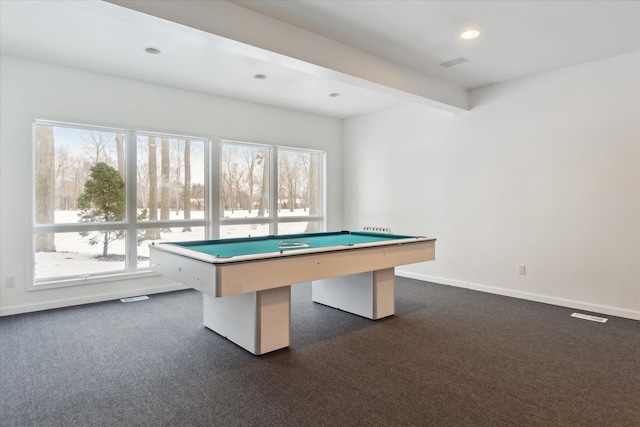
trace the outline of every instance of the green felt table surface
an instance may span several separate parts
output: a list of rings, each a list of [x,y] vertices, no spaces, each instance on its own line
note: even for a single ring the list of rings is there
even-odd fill
[[[178,242],[170,244],[222,258],[246,255],[278,252],[282,250],[279,246],[280,242],[293,243],[304,243],[310,245],[304,249],[323,248],[337,246],[345,246],[386,241],[391,241],[412,238],[416,236],[408,236],[380,233],[340,231],[336,232],[308,233],[289,235],[275,235],[259,237],[253,237],[234,239],[224,239],[188,242]],[[296,247],[292,247],[283,250],[301,249]]]

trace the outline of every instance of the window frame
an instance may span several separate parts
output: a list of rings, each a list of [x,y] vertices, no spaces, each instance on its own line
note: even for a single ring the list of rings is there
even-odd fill
[[[221,139],[217,145],[218,151],[216,157],[218,161],[218,179],[221,184],[223,171],[222,162],[222,145],[227,144],[232,144],[269,149],[269,217],[224,218],[219,215],[214,215],[214,221],[218,221],[215,233],[219,237],[220,227],[227,225],[245,225],[260,224],[269,226],[269,235],[277,235],[279,224],[299,222],[310,222],[314,221],[319,223],[319,231],[326,231],[326,151],[266,144],[230,139]],[[318,211],[319,215],[278,216],[278,153],[282,150],[318,154],[320,163],[318,169]],[[220,204],[220,191],[216,200]],[[219,206],[212,212],[220,212]]]
[[[29,247],[31,264],[30,279],[27,284],[27,291],[91,284],[96,284],[159,275],[148,268],[139,268],[137,264],[138,252],[137,231],[152,228],[189,226],[196,227],[204,227],[206,239],[213,235],[212,205],[213,195],[211,179],[212,175],[212,153],[213,139],[209,137],[119,128],[115,126],[108,126],[81,124],[53,120],[36,119],[32,121],[31,150],[31,171],[30,175],[31,185],[31,230]],[[119,133],[125,135],[125,184],[125,221],[109,222],[41,224],[36,223],[36,191],[35,172],[36,164],[35,139],[35,128],[40,125],[103,132]],[[204,152],[204,188],[205,186],[204,219],[137,221],[137,174],[138,170],[137,141],[138,134],[166,138],[199,140],[203,142]],[[102,230],[125,230],[125,268],[102,273],[78,274],[40,278],[36,278],[36,263],[35,236],[42,233],[75,233],[85,231],[99,231]]]
[[[231,138],[187,135],[180,133],[159,132],[113,126],[87,124],[35,118],[31,122],[32,129],[30,145],[31,149],[30,194],[31,225],[30,240],[28,246],[31,265],[30,278],[27,282],[27,291],[33,291],[75,286],[98,284],[148,277],[158,277],[157,273],[148,268],[137,268],[138,251],[137,236],[138,231],[151,228],[190,226],[195,227],[204,227],[205,239],[219,238],[221,227],[225,225],[260,224],[269,224],[269,235],[277,234],[279,224],[298,222],[318,222],[320,232],[326,230],[326,151],[243,141]],[[36,189],[35,170],[36,166],[35,131],[37,125],[52,126],[94,131],[119,133],[125,135],[125,193],[125,220],[114,222],[40,224],[36,223]],[[150,136],[161,138],[188,139],[202,141],[204,148],[204,187],[205,195],[203,219],[175,220],[137,220],[137,211],[138,135]],[[125,230],[125,269],[121,270],[40,278],[36,278],[36,268],[35,236],[41,233],[77,233],[83,231],[98,231],[107,229],[114,230]],[[269,217],[225,218],[220,217],[222,160],[222,147],[224,143],[245,145],[269,149]],[[278,216],[278,150],[285,150],[315,153],[319,156],[318,175],[318,215],[308,216]]]

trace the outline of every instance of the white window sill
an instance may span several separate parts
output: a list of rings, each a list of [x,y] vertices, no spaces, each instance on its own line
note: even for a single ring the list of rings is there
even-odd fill
[[[27,291],[33,291],[50,289],[74,286],[99,284],[127,280],[131,280],[149,277],[159,276],[159,274],[148,269],[135,271],[117,272],[112,274],[96,275],[89,275],[56,279],[37,281],[27,287]]]

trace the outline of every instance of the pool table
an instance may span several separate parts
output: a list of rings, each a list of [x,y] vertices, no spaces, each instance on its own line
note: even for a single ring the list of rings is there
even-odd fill
[[[203,318],[205,326],[254,354],[259,355],[290,346],[290,319],[291,285],[312,281],[312,300],[316,302],[375,320],[394,314],[394,266],[434,260],[435,256],[435,238],[384,233],[338,231],[184,242],[164,242],[150,245],[150,262],[152,270],[182,283],[203,293]]]

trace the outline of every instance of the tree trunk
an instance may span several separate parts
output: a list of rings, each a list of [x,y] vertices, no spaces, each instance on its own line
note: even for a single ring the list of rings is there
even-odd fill
[[[178,144],[176,148],[176,152],[177,160],[175,163],[175,172],[176,174],[174,180],[175,184],[171,187],[175,193],[175,204],[176,202],[175,211],[176,215],[178,215],[180,210],[180,193],[179,189],[181,174],[182,163],[180,160],[180,144]]]
[[[184,195],[183,200],[184,210],[184,219],[190,219],[191,205],[191,183],[190,148],[191,144],[189,139],[185,141],[184,156]],[[192,232],[191,227],[185,226],[182,230],[182,232]]]
[[[294,212],[295,204],[295,200],[296,196],[295,191],[295,185],[293,180],[289,180],[289,210],[290,212]]]
[[[169,207],[170,200],[169,193],[170,171],[170,161],[169,138],[161,138],[161,173],[160,188],[160,220],[170,220],[170,205]],[[170,228],[163,227],[162,232],[170,232]]]
[[[117,134],[115,140],[116,144],[117,158],[117,168],[120,175],[126,183],[125,160],[124,143],[124,139],[125,139],[123,134]]]
[[[247,208],[249,214],[251,214],[253,209],[254,180],[254,173],[257,162],[258,164],[258,159],[260,151],[252,149],[243,152],[243,158],[245,161],[247,168],[248,199]]]
[[[53,126],[37,125],[35,131],[35,148],[36,156],[35,175],[36,185],[36,223],[41,224],[53,224],[55,221],[55,156]],[[36,252],[56,252],[53,232],[45,234],[39,234],[36,240]]]
[[[109,231],[105,231],[104,234],[103,248],[103,252],[102,256],[103,258],[107,258],[108,253],[109,241],[110,234]]]
[[[158,219],[157,214],[157,139],[154,137],[149,137],[149,155],[148,159],[149,169],[149,200],[148,204],[149,208],[149,220],[154,221]],[[160,232],[156,229],[150,228],[145,231],[145,238],[153,240],[160,239],[161,237]]]
[[[310,153],[309,174],[307,182],[308,190],[309,216],[315,216],[319,214],[319,153]],[[309,221],[305,230],[305,232],[315,232],[319,231],[318,221]]]
[[[268,208],[269,201],[269,197],[268,197],[270,185],[269,181],[270,175],[270,167],[269,150],[264,148],[263,173],[262,182],[257,217],[266,216],[265,212]]]

